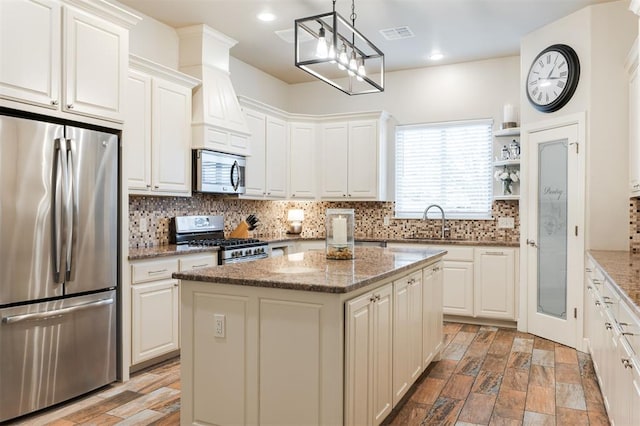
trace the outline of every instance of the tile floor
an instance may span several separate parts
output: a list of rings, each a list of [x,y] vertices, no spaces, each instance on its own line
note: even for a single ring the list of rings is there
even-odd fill
[[[385,425],[572,425],[609,425],[591,361],[588,355],[535,336],[510,329],[448,323],[444,327],[446,346],[442,354],[442,360],[432,364],[410,391],[405,400],[385,421]],[[151,369],[139,372],[128,383],[111,385],[70,403],[23,418],[13,424],[34,426],[47,425],[61,426],[88,425],[178,425],[180,399],[179,360],[173,360]]]

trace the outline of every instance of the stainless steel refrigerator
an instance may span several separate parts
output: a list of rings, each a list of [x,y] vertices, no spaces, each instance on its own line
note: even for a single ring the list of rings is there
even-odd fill
[[[64,401],[116,380],[118,251],[118,136],[114,134],[0,114],[0,422]]]

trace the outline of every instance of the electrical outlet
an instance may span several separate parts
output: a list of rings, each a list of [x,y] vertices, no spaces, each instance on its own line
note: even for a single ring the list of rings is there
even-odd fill
[[[389,226],[390,224],[390,218],[389,216],[385,216],[383,220],[384,227],[385,226]]]
[[[515,225],[513,217],[499,217],[497,221],[497,228],[504,229],[513,229]]]
[[[142,218],[139,219],[139,231],[142,232],[146,232],[147,230],[147,218],[142,217]]]
[[[225,337],[225,330],[226,326],[225,322],[225,315],[221,314],[215,314],[214,316],[215,326],[214,333],[214,337],[218,337],[223,338]]]

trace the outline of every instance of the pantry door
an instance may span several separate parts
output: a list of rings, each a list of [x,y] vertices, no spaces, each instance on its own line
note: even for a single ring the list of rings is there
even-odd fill
[[[528,304],[528,332],[576,349],[580,334],[578,310],[582,310],[581,293],[581,284],[584,243],[584,156],[585,146],[579,139],[579,123],[527,132],[528,170],[527,224],[526,241],[527,272]]]

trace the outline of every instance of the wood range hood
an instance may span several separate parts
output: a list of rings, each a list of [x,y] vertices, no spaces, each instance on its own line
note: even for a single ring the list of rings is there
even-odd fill
[[[180,71],[200,79],[202,83],[196,90],[193,96],[192,127],[192,148],[211,148],[212,146],[227,145],[233,146],[235,140],[246,141],[251,134],[240,106],[230,78],[229,67],[229,50],[238,42],[233,39],[203,24],[200,24],[177,29],[179,40],[179,65]]]

